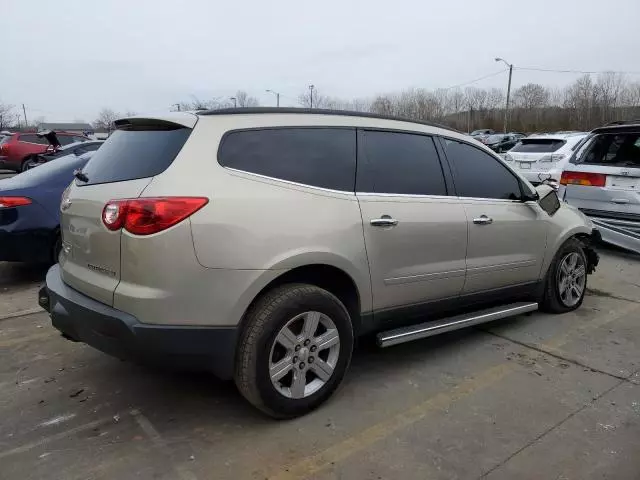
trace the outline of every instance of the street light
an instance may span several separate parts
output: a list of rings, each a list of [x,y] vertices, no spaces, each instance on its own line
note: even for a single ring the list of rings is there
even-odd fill
[[[309,85],[310,95],[310,107],[312,110],[313,106],[313,93],[314,85]]]
[[[495,59],[496,62],[502,62],[509,67],[508,87],[507,91],[506,102],[505,114],[504,119],[504,133],[507,134],[508,122],[508,116],[510,100],[510,93],[512,77],[513,65],[501,58],[497,57]]]
[[[230,97],[230,101],[231,99],[234,103],[234,108],[237,108],[237,98],[235,97]]]
[[[277,107],[279,107],[280,99],[280,93],[274,91],[269,89],[266,90],[267,93],[271,93],[275,95],[276,97]]]

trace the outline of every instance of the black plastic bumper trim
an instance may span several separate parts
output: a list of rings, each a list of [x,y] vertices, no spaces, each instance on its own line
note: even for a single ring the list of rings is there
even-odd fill
[[[46,278],[46,286],[39,291],[38,303],[49,312],[53,326],[68,338],[85,343],[103,352],[118,358],[147,361],[181,369],[210,371],[222,379],[232,379],[238,331],[238,327],[219,327],[142,324],[133,316],[90,298],[65,284],[61,278],[59,265],[54,265],[48,272]]]

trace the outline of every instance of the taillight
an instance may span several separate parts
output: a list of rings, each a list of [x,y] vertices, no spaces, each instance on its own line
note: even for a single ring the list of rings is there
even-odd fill
[[[102,214],[103,223],[110,230],[116,230],[123,228],[129,232],[138,235],[148,235],[160,232],[175,225],[188,217],[208,203],[208,199],[203,197],[157,197],[153,198],[147,198],[112,200],[105,205]]]
[[[598,173],[583,172],[567,171],[563,171],[560,181],[560,184],[565,185],[574,185],[589,186],[604,187],[606,184],[606,175]]]
[[[24,197],[16,197],[2,196],[0,199],[0,208],[11,208],[15,207],[28,205],[32,203],[31,199]]]

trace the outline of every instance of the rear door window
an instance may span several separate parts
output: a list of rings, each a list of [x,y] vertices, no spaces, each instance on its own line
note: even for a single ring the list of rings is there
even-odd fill
[[[218,162],[226,167],[288,181],[335,190],[353,192],[355,183],[356,161],[356,129],[314,128],[287,128],[261,129],[229,132],[224,138],[218,152]]]
[[[433,139],[429,136],[397,132],[377,131],[363,131],[365,160],[359,169],[358,190],[371,193],[382,193],[412,195],[448,195],[442,168]]]
[[[535,153],[547,153],[554,152],[562,147],[566,142],[565,140],[557,139],[546,139],[542,138],[540,139],[521,139],[519,144],[517,144],[510,152]]]
[[[169,124],[146,129],[142,126],[138,126],[134,129],[119,129],[112,133],[108,139],[96,152],[83,170],[89,181],[85,183],[77,183],[81,186],[86,185],[125,181],[156,176],[166,170],[176,157],[187,140],[192,130],[173,124]]]

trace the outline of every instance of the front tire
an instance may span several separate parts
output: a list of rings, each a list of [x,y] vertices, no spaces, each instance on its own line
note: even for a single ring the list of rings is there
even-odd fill
[[[588,262],[581,242],[575,238],[571,238],[562,245],[555,256],[545,278],[545,291],[540,306],[541,310],[552,313],[563,313],[577,309],[583,302],[587,286],[587,270]]]
[[[259,298],[246,314],[246,325],[240,339],[236,364],[235,382],[242,395],[257,408],[275,418],[290,418],[302,415],[318,407],[331,396],[341,383],[349,365],[353,348],[353,330],[351,320],[345,307],[333,294],[316,286],[304,284],[288,284],[276,288]]]

